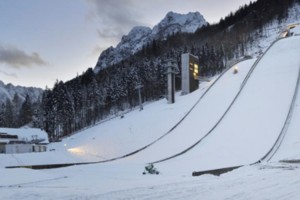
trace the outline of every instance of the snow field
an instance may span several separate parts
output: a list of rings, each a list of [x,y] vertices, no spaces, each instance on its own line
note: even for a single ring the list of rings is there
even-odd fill
[[[43,199],[166,199],[293,199],[298,199],[300,186],[299,167],[298,163],[293,164],[274,162],[278,159],[292,159],[299,158],[299,152],[289,147],[299,147],[300,139],[298,134],[299,98],[297,100],[295,112],[286,138],[278,152],[273,158],[273,163],[261,164],[243,167],[217,177],[209,175],[198,177],[191,177],[191,173],[196,170],[217,168],[235,165],[246,164],[256,161],[268,151],[275,141],[281,129],[288,111],[295,86],[300,63],[300,41],[298,37],[292,37],[278,41],[260,61],[238,98],[226,116],[213,132],[196,147],[180,157],[155,165],[161,174],[157,176],[142,175],[146,163],[171,155],[185,148],[201,138],[205,130],[209,129],[222,114],[237,92],[245,76],[253,63],[251,60],[239,63],[239,73],[234,75],[231,69],[217,82],[182,123],[167,136],[147,149],[127,158],[111,162],[89,165],[84,165],[40,171],[25,169],[10,169],[0,168],[0,181],[1,199],[28,199],[32,200]],[[176,104],[167,104],[164,99],[147,105],[142,112],[136,111],[126,114],[124,118],[116,118],[50,146],[56,151],[33,154],[0,155],[0,164],[3,168],[9,163],[25,164],[85,161],[92,161],[110,158],[124,154],[152,141],[167,131],[184,116],[187,111],[192,107],[207,87],[202,85],[200,89],[189,95],[183,96],[176,95]]]
[[[61,142],[48,144],[48,152],[43,153],[27,154],[14,154],[16,155],[1,154],[0,157],[3,162],[0,162],[0,166],[4,167],[7,166],[30,165],[67,163],[90,162],[105,160],[125,155],[134,151],[146,145],[160,137],[171,129],[188,111],[195,103],[213,81],[202,83],[199,90],[196,91],[189,95],[181,96],[179,92],[176,95],[176,104],[167,104],[167,100],[163,99],[149,104],[144,105],[144,110],[142,111],[135,110],[124,115],[124,118],[117,117],[76,134],[70,137],[63,139]]]
[[[246,166],[220,176],[204,175],[200,177],[192,177],[170,176],[163,175],[157,176],[150,176],[136,175],[132,177],[125,174],[131,169],[127,168],[120,172],[113,169],[106,168],[108,173],[104,173],[99,168],[102,164],[91,165],[87,166],[77,166],[69,168],[51,170],[35,171],[27,169],[18,169],[10,170],[10,173],[5,169],[0,170],[1,175],[4,170],[9,181],[13,184],[5,184],[0,180],[1,199],[14,199],[35,200],[69,199],[83,200],[130,199],[148,200],[149,199],[161,199],[166,200],[175,199],[187,199],[191,200],[202,199],[212,200],[217,199],[230,199],[234,200],[255,199],[282,199],[297,200],[299,197],[300,177],[296,175],[300,172],[299,165],[295,164],[273,163],[275,164]],[[17,181],[11,178],[20,176]],[[27,174],[26,179],[22,178],[24,173]]]

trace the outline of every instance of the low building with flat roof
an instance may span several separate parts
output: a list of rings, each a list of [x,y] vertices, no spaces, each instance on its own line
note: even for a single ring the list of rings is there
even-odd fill
[[[20,129],[12,128],[0,128],[0,153],[14,154],[15,153],[22,153],[39,152],[46,151],[46,144],[48,144],[49,143],[48,136],[46,132],[40,129],[34,128],[18,128]]]

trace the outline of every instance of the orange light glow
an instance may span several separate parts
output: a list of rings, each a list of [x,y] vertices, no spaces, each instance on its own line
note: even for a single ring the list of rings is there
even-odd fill
[[[79,148],[71,148],[67,149],[68,151],[74,154],[85,154],[85,151],[83,149]]]

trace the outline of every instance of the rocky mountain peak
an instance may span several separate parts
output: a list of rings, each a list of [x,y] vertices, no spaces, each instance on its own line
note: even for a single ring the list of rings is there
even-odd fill
[[[133,54],[134,53],[141,49],[142,47],[147,41],[145,41],[151,33],[152,31],[150,27],[136,26],[138,27],[134,27],[128,34],[128,35],[123,36],[120,43],[117,45],[116,49],[120,48]]]
[[[157,35],[162,39],[166,39],[170,34],[180,32],[194,33],[196,30],[204,25],[208,24],[207,23],[203,16],[198,12],[190,12],[187,14],[182,14],[171,12],[169,12],[162,21],[153,28],[152,34]]]
[[[102,69],[108,67],[121,61],[127,58],[142,49],[143,46],[155,40],[164,40],[172,34],[179,32],[183,32],[192,33],[207,23],[203,16],[198,12],[190,12],[186,14],[181,14],[173,12],[169,12],[160,22],[152,28],[141,26],[134,27],[128,34],[123,36],[119,44],[115,48],[111,47],[102,52],[99,58],[96,66],[94,71],[97,73]]]
[[[120,41],[119,45],[123,43],[129,42],[131,41],[140,39],[150,34],[151,32],[151,28],[143,26],[137,26],[133,28],[128,34],[128,35],[123,36],[121,42]]]

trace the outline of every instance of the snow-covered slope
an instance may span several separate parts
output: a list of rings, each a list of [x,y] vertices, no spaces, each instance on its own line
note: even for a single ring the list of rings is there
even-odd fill
[[[213,148],[208,152],[201,150],[204,159],[206,155],[210,155],[214,148],[213,144],[218,143],[220,147],[226,145],[222,141],[226,138],[235,138],[234,142],[228,140],[229,149],[225,149],[219,152],[230,157],[237,147],[230,142],[243,146],[246,152],[240,151],[240,155],[249,155],[244,157],[238,157],[233,161],[229,159],[225,162],[216,156],[217,163],[211,162],[201,162],[212,164],[202,166],[196,165],[191,167],[198,169],[207,169],[248,163],[260,159],[260,156],[268,150],[278,135],[278,131],[282,126],[282,119],[287,108],[279,105],[288,105],[291,95],[295,77],[298,66],[294,63],[298,61],[296,56],[292,56],[297,52],[299,37],[293,37],[277,42],[263,58],[258,65],[241,95],[216,130],[204,141],[213,141],[207,146]],[[55,151],[47,153],[47,157],[52,159],[47,163],[82,162],[107,160],[125,155],[147,145],[169,131],[188,111],[204,91],[199,90],[187,96],[178,97],[176,104],[164,104],[162,100],[148,105],[143,112],[134,111],[128,114],[123,119],[116,118],[75,135],[49,147]],[[132,159],[145,163],[155,161],[177,153],[187,148],[206,135],[221,117],[236,95],[253,61],[244,61],[239,64],[240,72],[234,75],[230,70],[219,80],[196,106],[192,112],[168,135]],[[269,139],[267,145],[262,138],[255,152],[247,152],[255,142],[255,138],[262,136],[259,127],[264,126],[272,127],[265,137]],[[44,164],[43,159],[35,159],[29,161],[25,159],[22,164]],[[56,154],[70,155],[72,159],[62,160]],[[242,140],[247,137],[253,142],[243,145]],[[288,67],[283,68],[284,61],[290,57]],[[276,103],[274,110],[272,104],[267,104],[268,100]],[[153,124],[161,124],[162,120],[165,125],[153,126]],[[264,122],[265,118],[270,118],[269,123]],[[18,160],[22,160],[22,155],[17,155]],[[261,97],[252,100],[253,95]],[[247,130],[241,130],[249,124]],[[251,135],[251,131],[259,135]],[[202,83],[201,88],[206,88]],[[281,113],[278,117],[275,113]],[[275,119],[276,125],[272,125]],[[237,123],[242,125],[233,125]],[[262,112],[265,108],[267,111]],[[252,109],[258,107],[260,109]]]
[[[43,92],[43,90],[39,88],[17,86],[15,86],[11,84],[4,84],[0,79],[0,104],[4,103],[8,100],[12,101],[16,93],[21,99],[23,102],[25,99],[26,95],[30,95],[28,96],[30,97],[32,102],[36,102],[40,96]]]
[[[161,175],[142,175],[146,163],[151,162],[153,158],[159,158],[169,153],[169,149],[180,149],[189,143],[189,137],[194,139],[201,136],[204,124],[200,125],[199,119],[204,120],[218,118],[218,112],[222,112],[239,89],[240,85],[253,61],[245,61],[239,64],[239,73],[234,75],[231,69],[220,78],[184,121],[167,136],[160,141],[165,144],[161,146],[155,144],[147,149],[133,156],[111,162],[89,165],[74,166],[66,168],[37,171],[26,169],[8,169],[0,168],[0,184],[1,192],[0,197],[4,199],[150,199],[262,199],[298,199],[300,194],[299,163],[281,163],[274,158],[273,163],[264,163],[251,166],[246,166],[218,177],[207,175],[196,178],[191,176],[192,170],[197,170],[226,166],[230,164],[244,164],[260,158],[274,142],[289,107],[299,68],[300,37],[290,37],[277,42],[259,62],[239,96],[229,112],[213,132],[193,149],[182,156],[156,165]],[[134,111],[128,114],[123,118],[116,118],[68,138],[52,146],[55,151],[43,153],[30,154],[0,155],[1,166],[32,163],[51,163],[59,161],[100,160],[105,156],[118,155],[139,146],[139,141],[143,145],[168,130],[185,114],[204,92],[208,85],[202,83],[199,90],[185,96],[176,96],[176,104],[167,104],[166,100],[161,100],[145,106],[143,111]],[[300,155],[298,145],[300,138],[297,134],[299,119],[295,118],[293,132],[287,144],[283,146],[280,158],[296,159]],[[203,104],[210,99],[212,104],[204,104],[208,106],[219,106],[208,110]],[[168,140],[175,134],[177,139]],[[295,104],[300,105],[299,97]],[[296,107],[294,117],[298,116]],[[148,135],[145,139],[144,132]]]
[[[172,131],[166,136],[151,146],[139,156],[132,158],[139,162],[144,163],[167,156],[182,150],[194,143],[200,136],[205,134],[220,118],[228,107],[231,102],[238,91],[240,85],[244,79],[254,61],[250,60],[238,64],[241,71],[237,74],[233,74],[233,69],[228,70],[210,89],[204,97],[197,103],[198,99],[212,82],[199,84],[201,89],[189,95],[176,97],[176,104],[166,104],[166,100],[161,100],[157,102],[147,105],[142,112],[136,111],[126,114],[124,118],[117,118],[94,127],[65,139],[60,143],[51,144],[48,149],[55,149],[55,151],[47,152],[48,163],[80,162],[108,160],[114,158],[122,156],[135,151],[147,145],[169,131],[176,124],[181,120],[192,106],[196,105],[190,114]],[[45,164],[44,160],[40,158],[32,159],[23,159],[24,155],[15,155],[24,165],[29,164]],[[55,154],[64,154],[68,155],[73,159],[62,159],[61,156]],[[197,121],[197,130],[201,131],[201,135],[193,130]],[[157,126],[153,126],[153,124],[159,124],[163,121],[163,125]],[[10,165],[18,165],[18,163],[12,164],[14,162],[10,160]],[[42,156],[41,154],[37,154],[30,157]]]
[[[169,12],[163,20],[159,23],[152,29],[148,27],[140,27],[142,26],[134,27],[127,35],[123,36],[121,41],[115,48],[111,47],[102,52],[97,63],[95,70],[96,74],[100,69],[102,69],[106,67],[117,63],[133,54],[142,49],[143,46],[150,43],[154,40],[164,40],[170,35],[174,33],[181,32],[193,33],[199,28],[207,24],[206,20],[203,17],[199,12],[190,12],[187,14],[180,14],[172,12]]]
[[[287,128],[283,138],[280,142],[280,146],[276,150],[275,154],[274,155],[271,159],[271,161],[284,160],[289,161],[296,162],[300,160],[300,151],[294,151],[300,149],[300,136],[299,132],[300,126],[299,122],[300,118],[300,107],[299,109],[300,101],[300,92],[298,89],[295,104],[291,113],[291,119],[289,119]],[[296,28],[292,29],[293,34],[296,35],[300,35],[300,27],[299,24]],[[297,64],[300,65],[300,63]]]
[[[231,108],[214,131],[195,147],[181,156],[155,165],[161,173],[160,176],[142,175],[146,164],[182,150],[204,135],[210,127],[214,125],[238,92],[244,79],[254,60],[244,61],[238,64],[239,74],[233,74],[232,68],[226,72],[211,88],[201,100],[196,104],[198,100],[212,82],[200,84],[200,89],[188,95],[183,96],[177,95],[175,104],[167,104],[166,100],[161,100],[144,106],[144,111],[133,111],[127,114],[122,119],[118,117],[76,134],[57,143],[49,145],[49,152],[29,154],[12,154],[0,155],[0,177],[1,199],[123,199],[255,199],[298,199],[300,194],[299,190],[300,184],[299,171],[300,147],[299,126],[300,108],[300,95],[296,100],[294,113],[285,139],[270,163],[263,163],[243,167],[219,177],[207,175],[196,178],[191,176],[192,171],[244,164],[249,164],[261,158],[273,145],[281,130],[288,112],[296,84],[298,72],[300,65],[300,36],[285,38],[275,43],[257,64],[243,89]],[[5,166],[18,165],[78,162],[104,160],[128,153],[149,143],[170,130],[179,121],[183,118],[193,105],[197,105],[174,130],[168,135],[146,149],[132,156],[110,162],[39,171],[27,169],[4,169]],[[295,163],[283,163],[278,160],[288,160]],[[294,29],[295,35],[299,32]]]
[[[290,24],[299,23],[300,9],[300,4],[296,3],[293,7],[290,7],[288,13],[289,13],[287,18],[281,21],[279,21],[275,19],[263,27],[263,31],[258,30],[253,33],[255,40],[252,42],[247,43],[246,48],[246,54],[250,55],[254,57],[258,56],[264,52],[275,39],[279,36],[282,31],[286,29],[287,25]],[[297,29],[299,29],[299,26],[292,30],[297,32]]]
[[[158,167],[164,170],[168,170],[170,165],[176,165],[178,169],[191,171],[196,170],[203,170],[248,164],[256,162],[264,156],[270,149],[277,139],[284,124],[286,116],[287,116],[294,93],[294,89],[297,82],[300,60],[299,54],[300,50],[300,37],[292,37],[278,41],[273,46],[260,61],[254,70],[249,80],[229,112],[213,132],[201,143],[189,152],[177,159],[172,160],[159,164]],[[186,163],[197,159],[197,162],[186,165]]]

